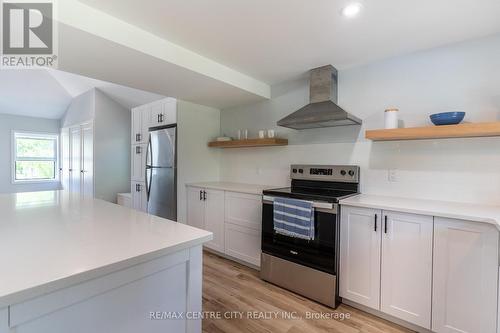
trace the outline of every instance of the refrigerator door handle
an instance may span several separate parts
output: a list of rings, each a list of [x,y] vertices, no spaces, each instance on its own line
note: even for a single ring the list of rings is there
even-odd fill
[[[147,145],[146,156],[145,175],[146,195],[148,203],[149,201],[150,196],[151,184],[152,172],[150,172],[149,179],[148,178],[148,170],[152,169],[150,168],[152,167],[148,166],[148,161],[152,147],[151,139],[151,135],[149,135],[148,146]]]

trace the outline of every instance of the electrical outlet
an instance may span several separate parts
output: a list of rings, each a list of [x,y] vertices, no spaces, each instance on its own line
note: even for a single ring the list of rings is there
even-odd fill
[[[389,169],[388,172],[388,181],[391,182],[398,182],[399,180],[399,174],[398,170],[394,169]]]

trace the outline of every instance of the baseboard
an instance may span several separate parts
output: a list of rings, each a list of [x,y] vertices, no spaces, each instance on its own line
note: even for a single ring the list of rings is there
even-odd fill
[[[357,309],[368,313],[378,317],[396,324],[414,331],[420,333],[434,333],[429,330],[416,325],[405,321],[382,312],[351,301],[346,299],[342,299],[342,303]]]

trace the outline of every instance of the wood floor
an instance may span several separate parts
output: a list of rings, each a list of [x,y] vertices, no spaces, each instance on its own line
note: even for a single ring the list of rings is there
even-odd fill
[[[204,252],[203,289],[203,309],[204,313],[203,332],[208,333],[219,333],[223,332],[232,333],[240,332],[257,333],[297,333],[301,332],[314,333],[332,332],[351,333],[387,333],[413,332],[406,329],[345,305],[339,306],[335,311],[261,280],[257,271],[220,257],[212,253]],[[305,318],[309,314],[324,314],[338,319],[315,319]],[[343,319],[338,317],[344,315]]]

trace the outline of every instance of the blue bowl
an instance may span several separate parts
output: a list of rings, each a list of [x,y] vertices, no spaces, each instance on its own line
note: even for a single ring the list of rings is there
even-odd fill
[[[431,121],[435,125],[450,125],[459,124],[464,118],[466,113],[464,112],[442,112],[444,113],[439,113],[431,115],[430,116]]]

